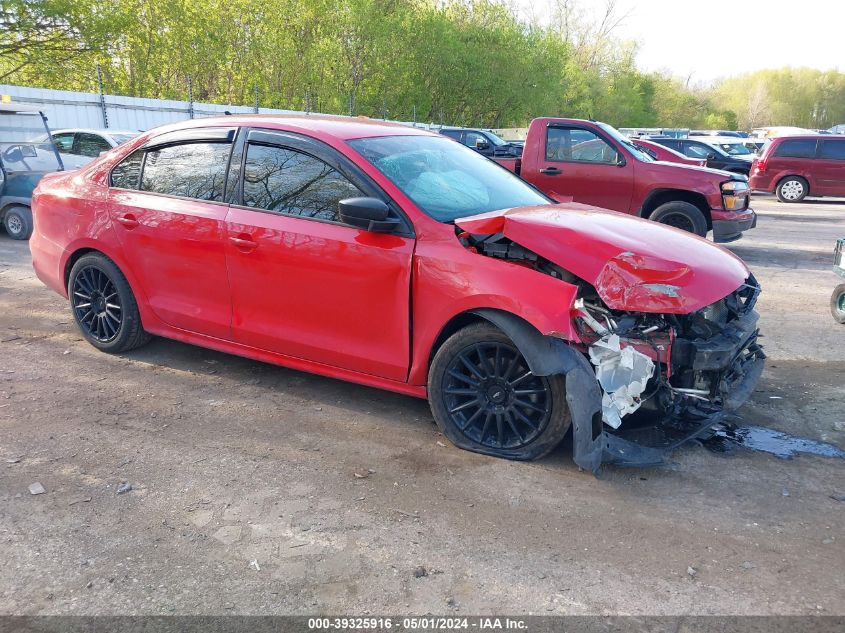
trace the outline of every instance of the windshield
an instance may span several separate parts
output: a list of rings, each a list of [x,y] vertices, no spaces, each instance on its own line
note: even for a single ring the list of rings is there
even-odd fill
[[[32,141],[41,138],[46,138],[44,124],[39,113],[35,112],[31,113],[0,113],[0,142],[8,143],[13,142]]]
[[[755,153],[747,147],[744,143],[717,143],[716,145],[726,153],[733,156],[751,156]]]
[[[413,136],[390,136],[352,140],[347,143],[384,175],[417,205],[426,214],[438,221],[448,223],[460,218],[513,207],[551,204],[550,200],[516,176],[475,151],[443,137]]]
[[[613,127],[604,123],[598,123],[598,126],[607,134],[621,144],[625,146],[628,150],[635,158],[644,162],[654,162],[655,160],[650,154],[634,144],[633,144],[629,138],[623,135]]]

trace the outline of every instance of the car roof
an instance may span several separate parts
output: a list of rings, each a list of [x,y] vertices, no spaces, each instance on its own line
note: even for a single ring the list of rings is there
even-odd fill
[[[361,138],[405,135],[438,136],[438,134],[407,125],[376,120],[365,117],[353,117],[322,115],[275,115],[241,114],[232,116],[201,118],[163,126],[155,129],[155,136],[162,133],[201,127],[255,127],[285,130],[304,133],[316,136],[330,137],[342,141]]]
[[[61,133],[90,133],[103,135],[122,134],[138,135],[142,132],[137,131],[120,129],[104,128],[106,129],[88,128],[61,128],[59,129],[50,130],[52,134]]]
[[[769,138],[765,140],[771,141],[792,140],[796,139],[801,140],[817,140],[821,139],[828,140],[828,139],[833,140],[837,139],[837,135],[811,134],[805,134],[801,135],[787,135]]]
[[[692,140],[696,140],[707,143],[732,144],[744,144],[750,140],[742,137],[724,136],[701,136],[699,137],[693,137]]]
[[[37,106],[25,104],[6,102],[0,102],[0,113],[23,114],[35,114],[40,112],[40,108]]]

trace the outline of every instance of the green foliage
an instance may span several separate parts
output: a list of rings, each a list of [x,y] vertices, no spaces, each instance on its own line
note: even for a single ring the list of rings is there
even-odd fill
[[[616,23],[610,3],[607,16],[598,24],[590,24],[566,2],[552,25],[541,27],[522,22],[498,0],[113,0],[0,0],[0,82],[95,92],[97,64],[101,65],[106,93],[186,100],[189,77],[195,100],[252,105],[257,90],[261,106],[404,119],[439,122],[471,126],[520,126],[539,114],[597,118],[621,127],[656,126],[730,128],[777,124],[823,127],[845,121],[845,74],[801,69],[771,70],[731,79],[709,90],[692,90],[676,79],[637,70],[634,47],[612,36]]]

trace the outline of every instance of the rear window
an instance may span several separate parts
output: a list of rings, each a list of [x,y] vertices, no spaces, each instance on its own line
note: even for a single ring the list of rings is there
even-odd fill
[[[816,140],[812,139],[791,139],[782,142],[774,149],[773,156],[782,157],[811,158],[815,157],[816,147]]]
[[[174,145],[148,151],[144,162],[140,190],[145,191],[209,201],[222,201],[227,164],[231,145],[227,143],[211,142],[199,142],[183,145]]]
[[[845,139],[839,140],[830,140],[826,139],[821,142],[820,158],[824,159],[845,160]]]

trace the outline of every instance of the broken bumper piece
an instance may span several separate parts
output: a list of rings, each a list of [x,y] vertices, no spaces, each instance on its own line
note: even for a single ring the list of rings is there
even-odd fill
[[[626,406],[636,409],[639,400],[629,401],[632,392],[643,393],[644,373],[649,368],[640,354],[622,354],[616,337],[606,336],[596,349],[590,348],[590,356],[596,371],[591,377],[599,393],[590,404],[571,409],[574,431],[574,460],[583,468],[597,473],[603,463],[624,466],[648,466],[662,464],[675,449],[692,440],[709,437],[714,428],[726,422],[731,412],[740,407],[752,393],[763,371],[765,355],[757,342],[757,314],[750,309],[746,314],[732,322],[719,335],[704,341],[675,339],[670,360],[674,371],[685,370],[698,373],[706,372],[714,377],[711,398],[691,396],[667,386],[661,388],[673,390],[672,406],[656,410],[646,425],[627,416]],[[567,389],[580,383],[581,393],[590,393],[582,386],[589,380],[586,375],[577,380],[567,375]],[[687,392],[699,392],[688,388]]]

